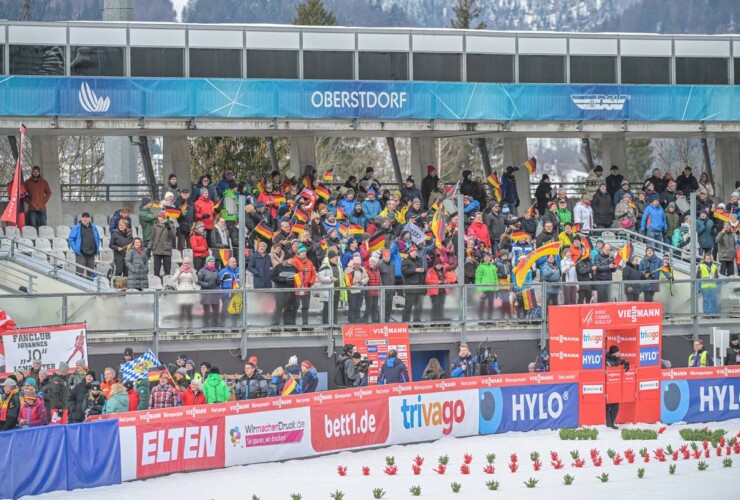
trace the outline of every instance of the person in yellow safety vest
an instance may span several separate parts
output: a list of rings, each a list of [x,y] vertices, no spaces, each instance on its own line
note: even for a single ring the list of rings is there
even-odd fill
[[[704,349],[704,345],[702,340],[695,340],[693,343],[694,352],[689,356],[688,363],[688,367],[701,367],[714,366],[714,362],[711,353]]]
[[[718,302],[717,298],[718,294],[717,286],[718,272],[717,264],[713,262],[711,253],[706,252],[703,260],[699,265],[697,269],[696,278],[703,280],[699,283],[698,292],[702,294],[703,302],[703,312],[705,316],[710,315],[716,315],[718,312]]]

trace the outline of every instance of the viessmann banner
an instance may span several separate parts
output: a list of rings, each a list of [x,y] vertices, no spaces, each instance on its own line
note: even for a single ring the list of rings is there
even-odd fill
[[[0,81],[0,115],[24,117],[45,116],[179,118],[300,119],[417,119],[503,121],[576,121],[580,120],[681,121],[740,121],[740,86],[679,86],[504,84],[411,82],[315,81],[198,79],[100,78],[11,76]]]

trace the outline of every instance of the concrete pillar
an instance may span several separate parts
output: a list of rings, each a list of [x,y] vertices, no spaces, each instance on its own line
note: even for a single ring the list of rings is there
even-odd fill
[[[174,136],[172,137],[163,137],[163,183],[167,184],[169,175],[173,173],[177,176],[179,186],[188,188],[189,189],[193,182],[191,170],[189,145],[187,137]]]
[[[317,168],[316,153],[316,141],[314,137],[292,137],[290,143],[290,173],[298,178],[303,174],[305,165],[312,165]],[[324,170],[331,166],[321,166]]]
[[[63,218],[63,211],[61,193],[61,183],[59,161],[59,150],[58,137],[54,136],[35,136],[31,138],[32,146],[32,165],[38,165],[41,169],[41,173],[48,183],[52,192],[51,198],[47,204],[47,225],[54,227],[62,224]]]
[[[611,137],[602,139],[602,165],[604,169],[605,175],[608,175],[609,170],[612,165],[617,165],[622,173],[626,176],[627,168],[627,154],[626,139],[623,137]]]
[[[139,184],[137,172],[138,146],[132,143],[128,137],[104,137],[104,182],[107,184],[126,184],[135,185]],[[117,195],[111,194],[111,201],[128,201],[136,198],[135,194],[136,189],[132,187],[113,191],[121,191],[134,193],[134,195]]]
[[[718,201],[723,201],[729,199],[729,195],[735,190],[734,186],[736,181],[740,180],[740,144],[737,138],[717,138],[715,141],[715,163],[713,168],[716,197]]]
[[[427,137],[421,138],[411,138],[410,143],[410,175],[414,176],[416,186],[420,188],[422,180],[427,174],[427,165],[438,165],[438,159],[436,155],[435,138]],[[402,179],[405,181],[406,177]]]
[[[520,202],[520,209],[517,213],[522,213],[531,206],[532,201],[530,177],[528,171],[521,165],[529,159],[526,138],[503,138],[503,160],[504,168],[510,165],[515,167],[519,166],[521,168],[515,174]]]

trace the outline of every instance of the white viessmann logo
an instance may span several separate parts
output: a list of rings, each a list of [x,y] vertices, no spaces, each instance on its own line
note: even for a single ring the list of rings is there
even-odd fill
[[[84,110],[90,113],[100,113],[107,112],[110,107],[110,98],[108,97],[103,98],[97,96],[93,90],[90,87],[87,82],[83,82],[78,93],[78,98],[81,105]]]
[[[570,95],[573,102],[579,109],[588,111],[603,110],[614,110],[619,111],[623,109],[625,102],[631,97],[628,95],[614,95],[592,94],[585,94],[581,95]]]

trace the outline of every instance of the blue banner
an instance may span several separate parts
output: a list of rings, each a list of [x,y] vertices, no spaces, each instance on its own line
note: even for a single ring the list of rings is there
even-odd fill
[[[23,117],[45,116],[96,117],[287,119],[335,119],[509,121],[731,121],[740,120],[740,86],[504,84],[411,82],[204,79],[100,78],[9,76],[0,81],[0,115]]]
[[[92,423],[47,426],[21,429],[0,433],[0,458],[2,465],[0,469],[0,498],[17,498],[27,495],[37,495],[53,491],[117,484],[121,484],[121,459],[118,420],[108,420]]]
[[[541,429],[578,428],[579,417],[578,384],[551,384],[516,387],[498,387],[479,390],[480,403],[479,434],[502,433],[512,431],[528,431]]]
[[[665,380],[661,382],[661,421],[668,424],[682,421],[690,423],[698,422],[721,421],[740,417],[740,378],[713,378],[709,379],[689,380]]]

